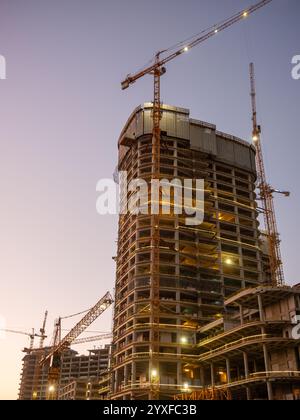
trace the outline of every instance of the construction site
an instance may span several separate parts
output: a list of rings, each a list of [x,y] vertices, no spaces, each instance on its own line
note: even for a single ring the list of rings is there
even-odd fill
[[[119,216],[114,297],[109,291],[63,336],[62,318],[57,318],[51,342],[45,346],[47,311],[39,334],[9,331],[29,335],[30,345],[24,351],[19,393],[19,400],[300,400],[300,285],[289,286],[285,280],[274,203],[275,193],[287,198],[291,194],[269,185],[265,169],[259,120],[257,113],[254,63],[249,64],[249,79],[249,124],[252,142],[222,132],[212,123],[191,118],[189,109],[163,104],[160,93],[161,78],[166,72],[166,64],[235,24],[241,22],[272,1],[264,0],[215,25],[186,42],[159,53],[148,67],[126,77],[122,83],[123,91],[148,74],[154,78],[154,99],[133,110],[119,136],[116,183],[122,183],[117,174],[126,172],[128,184],[139,178],[147,182],[150,191],[144,197],[143,205],[150,211],[137,213],[127,212]],[[156,180],[172,183],[174,179],[181,181],[192,180],[190,208],[177,212],[174,184],[168,203],[161,189],[156,199],[151,193],[151,184]],[[113,330],[96,336],[79,338],[107,309],[113,307]],[[185,221],[195,207],[202,208],[203,222],[191,225]],[[95,342],[98,347],[81,356],[72,346]],[[203,180],[202,203],[198,202],[196,180]],[[124,207],[134,198],[131,190],[122,198]],[[39,338],[39,346],[34,346],[34,338]],[[99,345],[102,340],[110,340],[109,344]],[[158,212],[151,211],[154,205],[158,205]]]

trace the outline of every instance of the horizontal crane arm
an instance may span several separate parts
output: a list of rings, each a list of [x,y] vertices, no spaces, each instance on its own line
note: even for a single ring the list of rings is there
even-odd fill
[[[186,46],[179,49],[175,52],[164,58],[159,59],[160,55],[164,52],[157,53],[155,63],[132,75],[128,75],[124,81],[121,84],[122,90],[126,89],[137,80],[146,75],[147,74],[152,74],[156,69],[161,67],[175,58],[191,49],[192,48],[236,23],[241,20],[247,17],[262,7],[266,5],[273,0],[263,0],[258,3],[246,9],[241,12],[234,15],[221,23],[216,25],[210,30],[205,34],[200,36],[189,42]]]
[[[48,355],[41,360],[42,365],[51,360],[51,359],[54,354],[58,354],[62,352],[69,346],[73,343],[76,338],[92,324],[113,302],[111,294],[108,291],[90,310],[71,330],[58,344],[58,345],[54,347]]]
[[[106,333],[104,334],[103,334],[95,336],[85,337],[74,340],[72,344],[75,345],[90,342],[100,341],[101,340],[108,339],[112,338],[112,333]]]

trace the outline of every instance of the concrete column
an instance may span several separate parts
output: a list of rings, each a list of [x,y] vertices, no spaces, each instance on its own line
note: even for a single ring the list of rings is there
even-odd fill
[[[253,362],[254,373],[258,372],[257,371],[257,364],[255,359]]]
[[[205,377],[204,368],[202,367],[200,367],[200,378],[201,386],[205,386]]]
[[[265,370],[266,372],[270,372],[271,369],[270,364],[269,357],[266,344],[263,344],[264,361],[265,365]],[[271,382],[268,380],[267,379],[267,384],[268,400],[273,400],[273,391]]]
[[[210,366],[211,368],[211,386],[214,387],[215,385],[215,378],[214,365],[212,362]]]
[[[239,305],[240,313],[240,322],[242,326],[244,324],[243,313],[243,309],[242,305]]]
[[[115,375],[115,382],[114,380],[115,388],[115,392],[118,392],[119,390],[118,374],[119,370],[117,369],[116,368]]]
[[[263,344],[264,361],[265,365],[265,370],[266,372],[270,372],[270,366],[269,357],[266,344]]]
[[[260,321],[263,322],[265,321],[265,316],[263,307],[262,298],[261,294],[258,294],[258,305],[259,309]]]
[[[179,360],[177,363],[177,384],[180,385],[182,384],[182,368],[181,363]]]
[[[268,396],[268,400],[272,400],[274,399],[273,395],[273,391],[271,382],[268,379],[267,381],[267,388]]]
[[[230,363],[230,361],[227,357],[226,359],[226,363],[227,379],[227,383],[230,383],[231,381]]]
[[[134,385],[136,382],[136,363],[134,360],[132,363],[132,384]]]
[[[245,374],[245,378],[248,379],[249,377],[249,371],[248,356],[246,352],[243,352],[244,366]]]
[[[124,368],[124,385],[125,387],[128,383],[128,365],[125,365]]]
[[[251,391],[250,387],[246,387],[246,390],[247,400],[251,400]]]

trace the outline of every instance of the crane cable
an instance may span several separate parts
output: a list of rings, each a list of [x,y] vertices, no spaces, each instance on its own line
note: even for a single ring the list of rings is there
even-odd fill
[[[191,42],[192,40],[196,39],[201,35],[208,33],[214,29],[215,28],[217,28],[222,25],[230,19],[231,18],[229,17],[199,32],[167,48],[160,51],[159,50],[159,54],[164,54],[162,53],[170,52],[176,49],[180,49],[181,47],[186,46],[186,44]],[[152,59],[148,61],[145,65],[140,68],[140,72],[150,64],[154,62],[155,58],[154,56]],[[240,11],[230,17],[232,18],[234,18],[240,16],[241,12],[242,11]],[[247,11],[247,8],[244,10]]]
[[[62,317],[59,318],[62,319],[67,319],[83,314],[89,312],[91,308],[88,309],[84,311],[79,312],[74,314]]]

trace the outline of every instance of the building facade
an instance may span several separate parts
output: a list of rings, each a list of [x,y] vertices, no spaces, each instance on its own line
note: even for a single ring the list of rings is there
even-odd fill
[[[254,288],[244,289],[225,300],[225,316],[199,329],[198,356],[184,366],[189,376],[186,385],[186,392],[179,396],[180,399],[204,399],[207,394],[217,399],[225,395],[227,399],[240,400],[300,400],[300,322],[296,320],[300,313],[300,287],[282,287],[261,286]]]
[[[91,380],[87,378],[82,378],[73,380],[68,383],[60,388],[58,396],[58,400],[97,400],[101,399],[99,395],[98,388],[99,388],[97,380]]]
[[[74,395],[82,389],[82,382],[87,384],[93,381],[97,382],[102,376],[102,372],[107,370],[109,365],[110,351],[110,345],[106,345],[102,348],[89,350],[87,355],[80,355],[75,351],[70,349],[62,354],[61,366],[59,386],[60,390],[65,389],[63,394]],[[19,400],[30,400],[34,399],[41,400],[46,400],[48,378],[48,367],[39,368],[39,363],[42,357],[46,355],[50,350],[50,348],[34,349],[27,352],[23,359],[23,364],[21,376],[21,381],[19,391]],[[75,380],[85,378],[80,382],[80,386],[73,383]]]
[[[159,398],[168,399],[181,392],[188,378],[184,367],[187,360],[195,351],[197,327],[223,316],[225,299],[242,288],[255,286],[269,281],[268,265],[261,249],[261,244],[255,190],[256,173],[255,166],[255,149],[245,141],[218,131],[214,125],[191,119],[188,110],[164,105],[162,111],[160,165],[161,178],[168,180],[204,179],[203,223],[193,226],[187,225],[185,216],[175,211],[174,197],[170,197],[171,214],[160,214],[159,220],[160,238],[159,264],[160,280],[159,335],[158,368],[155,372],[156,380],[159,384]],[[151,341],[151,216],[143,214],[128,214],[120,214],[119,226],[113,342],[112,388],[111,399],[151,399],[152,376],[154,372],[150,371]],[[144,179],[150,185],[152,166],[152,104],[145,104],[135,110],[125,125],[119,140],[119,171],[126,174],[128,183],[135,179]],[[131,193],[127,193],[124,201],[130,202]],[[152,196],[148,196],[148,205],[151,205]]]

